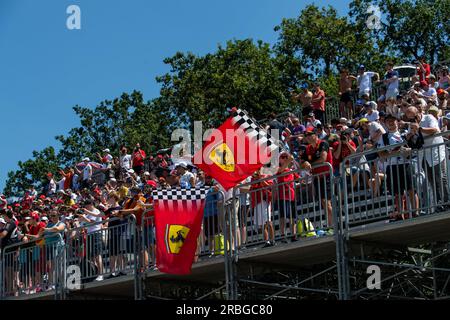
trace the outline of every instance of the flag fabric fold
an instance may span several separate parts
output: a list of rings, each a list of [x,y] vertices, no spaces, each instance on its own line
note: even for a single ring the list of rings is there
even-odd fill
[[[263,129],[243,110],[237,109],[221,126],[210,135],[202,149],[197,152],[194,156],[194,164],[216,180],[222,185],[225,190],[228,190],[235,186],[251,175],[265,164],[270,161],[273,152],[279,148],[275,140]]]
[[[205,187],[202,188],[188,189],[159,189],[153,191],[156,235],[156,263],[159,271],[170,274],[183,275],[190,274],[197,246],[197,239],[200,233],[203,216],[204,202],[208,189]]]

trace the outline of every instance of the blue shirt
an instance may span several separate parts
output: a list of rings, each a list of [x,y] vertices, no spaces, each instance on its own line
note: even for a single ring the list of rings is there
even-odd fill
[[[208,217],[217,216],[218,214],[218,201],[222,200],[222,196],[221,193],[213,191],[214,190],[210,189],[207,194],[205,199],[204,216],[204,217]]]

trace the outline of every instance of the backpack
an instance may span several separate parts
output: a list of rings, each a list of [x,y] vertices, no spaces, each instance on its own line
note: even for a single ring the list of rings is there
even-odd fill
[[[300,219],[297,223],[297,234],[301,236],[302,237],[315,237],[316,235],[316,233],[314,227],[312,223],[309,219],[305,218],[304,219]]]

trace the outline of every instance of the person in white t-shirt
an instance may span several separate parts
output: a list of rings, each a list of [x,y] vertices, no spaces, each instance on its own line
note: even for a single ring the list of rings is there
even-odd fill
[[[87,188],[89,188],[92,177],[93,171],[92,165],[90,163],[90,159],[86,157],[86,158],[83,159],[84,164],[84,168],[80,171],[76,166],[75,169],[76,173],[81,176],[82,180],[80,186],[82,189]]]
[[[379,78],[379,74],[375,72],[367,71],[366,73],[365,69],[364,65],[360,65],[358,69],[357,83],[359,90],[359,95],[360,99],[364,94],[366,94],[370,96],[370,93],[372,89],[372,78],[376,78],[375,79],[376,82]]]
[[[379,120],[379,113],[378,111],[373,109],[373,107],[372,103],[369,102],[364,105],[366,112],[367,113],[363,116],[370,122],[375,122]]]
[[[94,207],[94,201],[90,199],[84,201],[84,208],[79,211],[80,215],[79,217],[80,221],[89,226],[85,229],[87,229],[87,251],[86,253],[89,259],[92,259],[95,265],[98,269],[99,276],[94,280],[98,281],[103,281],[103,272],[102,251],[103,247],[102,236],[102,231],[101,233],[102,226],[101,221],[104,214]]]
[[[180,177],[180,187],[185,189],[189,189],[195,187],[195,177],[193,173],[188,171],[187,164],[183,162],[180,162],[176,167],[177,173]]]
[[[55,194],[56,192],[57,186],[53,178],[53,174],[48,172],[47,177],[49,181],[47,195],[50,196]]]
[[[435,88],[430,86],[426,81],[421,81],[420,84],[420,88],[422,91],[420,95],[424,100],[428,102],[430,100],[436,103],[437,105],[438,101],[437,96],[437,92]]]
[[[414,132],[420,131],[424,137],[424,146],[425,150],[424,155],[425,160],[423,165],[426,173],[427,179],[430,183],[430,187],[433,193],[435,201],[437,205],[437,211],[442,211],[446,210],[450,207],[446,205],[443,205],[449,201],[449,194],[447,178],[447,154],[442,135],[431,138],[425,138],[440,133],[438,119],[431,114],[422,115],[418,112],[417,108],[411,107],[407,109],[406,114],[407,118],[411,121],[409,124],[410,130]],[[430,109],[434,108],[433,112],[440,111],[435,107],[431,107]],[[430,147],[440,145],[436,147]]]
[[[131,155],[127,153],[127,149],[126,147],[122,147],[121,150],[121,154],[119,158],[119,162],[122,174],[126,174],[128,170],[130,170],[132,166],[132,159]]]
[[[306,118],[305,128],[307,129],[312,127],[313,128],[317,128],[318,125],[322,125],[321,124],[320,120],[319,120],[315,118],[315,115],[312,111],[311,114],[310,112]]]
[[[409,157],[411,149],[401,145],[406,141],[399,131],[397,118],[392,115],[387,115],[385,120],[388,132],[380,138],[377,144],[378,150],[385,147],[399,145],[399,148],[391,148],[378,152],[381,161],[384,161],[384,167],[386,178],[386,186],[388,191],[395,196],[394,203],[396,210],[392,216],[393,219],[398,220],[403,218],[403,214],[407,213],[408,207],[403,205],[402,197],[406,191],[409,196],[410,207],[413,211],[411,212],[416,215],[416,211],[419,207],[419,199],[417,194],[414,189],[413,180],[413,172],[414,168],[411,165]]]

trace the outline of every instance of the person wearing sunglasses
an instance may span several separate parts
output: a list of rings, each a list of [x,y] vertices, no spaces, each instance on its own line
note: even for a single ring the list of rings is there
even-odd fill
[[[64,238],[63,238],[66,227],[64,223],[60,221],[59,213],[55,210],[51,210],[49,214],[49,221],[46,227],[40,230],[40,236],[45,237],[45,248],[46,266],[46,270],[55,270],[54,266],[57,261],[56,261],[61,255],[63,251],[64,243]],[[54,290],[55,276],[52,271],[48,275],[48,285],[47,290]]]
[[[294,176],[290,167],[294,160],[293,156],[288,154],[287,152],[282,152],[279,158],[279,167],[277,173],[278,177],[276,182],[278,186],[278,192],[275,193],[274,200],[274,210],[279,211],[280,221],[280,229],[282,241],[284,243],[288,243],[286,236],[286,219],[290,219],[292,228],[291,232],[293,236],[292,240],[295,241],[296,229],[296,224],[292,222],[295,205]]]

